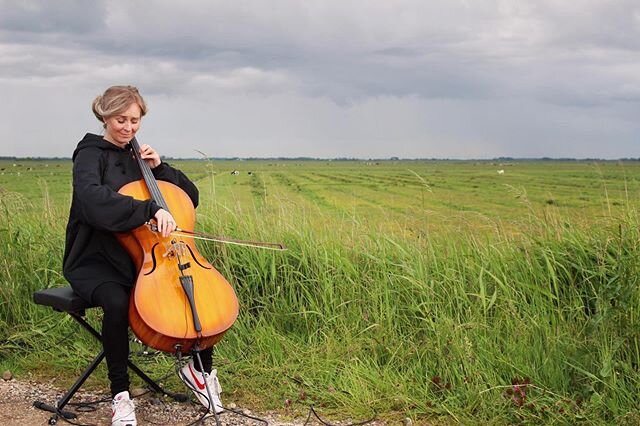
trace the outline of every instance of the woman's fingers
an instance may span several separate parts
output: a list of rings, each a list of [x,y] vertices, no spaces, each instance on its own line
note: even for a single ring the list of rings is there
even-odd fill
[[[161,162],[160,156],[151,146],[147,144],[140,145],[140,155],[142,159],[148,162],[150,167],[153,168],[157,167]]]
[[[167,211],[161,208],[155,215],[156,220],[158,228],[158,232],[160,232],[163,237],[168,237],[171,233],[177,229],[177,225],[172,215]]]

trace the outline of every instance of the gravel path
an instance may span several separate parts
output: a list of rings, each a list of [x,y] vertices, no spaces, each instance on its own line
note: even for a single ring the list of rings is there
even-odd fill
[[[51,405],[64,394],[65,390],[56,388],[51,382],[38,382],[26,380],[6,380],[0,379],[0,425],[23,426],[47,425],[52,413],[33,408],[33,402],[38,400]],[[134,399],[136,406],[138,425],[187,425],[194,422],[203,415],[204,408],[200,408],[191,402],[179,403],[167,398],[159,398],[149,392]],[[66,409],[75,412],[78,416],[73,422],[77,424],[88,425],[110,425],[111,415],[111,405],[109,401],[93,405],[96,409],[88,412],[76,411],[74,407],[67,405]],[[218,417],[222,425],[265,425],[265,423],[250,419],[227,410]],[[269,425],[289,426],[302,425],[306,418],[292,422],[285,421],[272,413],[252,413],[248,410],[234,407],[238,411],[266,420]],[[102,400],[108,397],[107,392],[101,394],[89,391],[84,391],[81,387],[70,403],[86,402]],[[215,425],[215,421],[213,417],[204,420],[204,425]],[[60,418],[57,425],[67,425],[68,423]]]

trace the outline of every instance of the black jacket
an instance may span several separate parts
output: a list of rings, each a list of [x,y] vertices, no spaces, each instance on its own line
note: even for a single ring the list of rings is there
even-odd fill
[[[66,230],[66,241],[63,262],[63,273],[77,294],[89,302],[96,287],[104,282],[113,281],[132,287],[136,278],[135,266],[127,253],[114,236],[115,232],[125,232],[140,226],[153,217],[160,208],[153,200],[140,201],[117,192],[123,185],[143,178],[129,145],[122,149],[94,134],[86,134],[73,153],[73,194],[68,224]],[[198,191],[195,185],[181,172],[164,163],[152,170],[156,179],[170,182],[177,185],[186,192],[193,202],[194,206],[198,205]]]

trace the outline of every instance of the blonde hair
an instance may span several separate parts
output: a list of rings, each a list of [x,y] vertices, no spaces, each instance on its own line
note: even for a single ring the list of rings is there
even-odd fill
[[[147,105],[135,86],[111,86],[103,94],[96,97],[92,104],[92,110],[97,119],[103,123],[109,118],[127,110],[131,104],[136,103],[140,107],[141,113],[141,117],[147,113]]]

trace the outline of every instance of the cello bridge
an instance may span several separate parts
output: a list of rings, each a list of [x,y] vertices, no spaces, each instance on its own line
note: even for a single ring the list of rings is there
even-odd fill
[[[181,241],[176,242],[174,239],[168,247],[166,251],[162,257],[171,258],[178,257],[178,260],[181,256],[184,257],[187,251],[187,247],[185,243]]]

